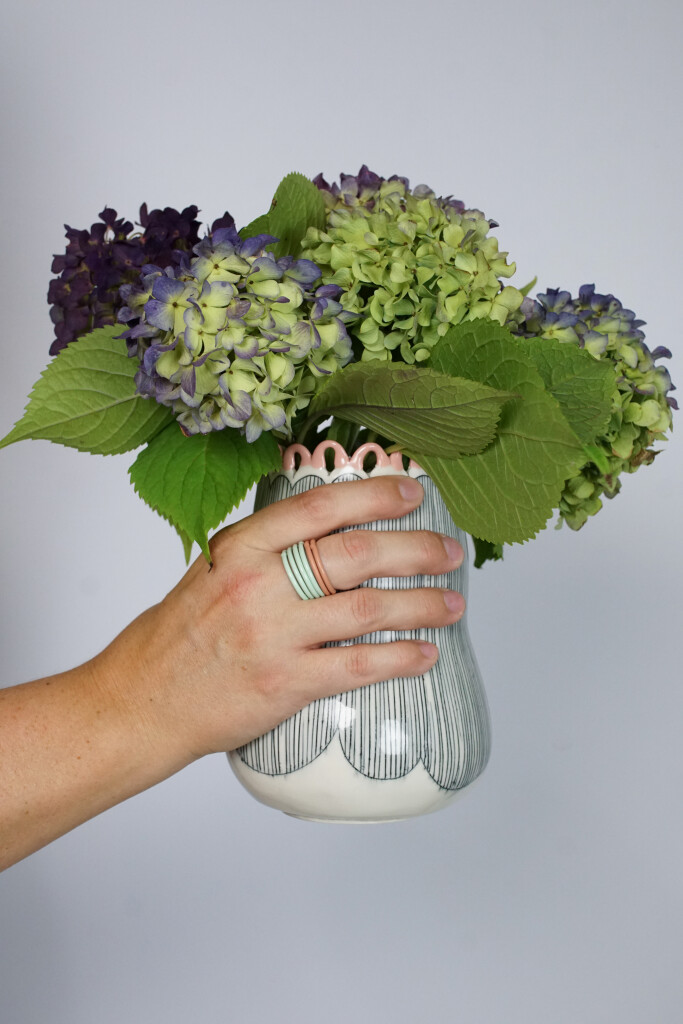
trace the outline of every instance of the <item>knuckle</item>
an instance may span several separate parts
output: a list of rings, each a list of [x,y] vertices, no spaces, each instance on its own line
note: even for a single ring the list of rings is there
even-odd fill
[[[244,608],[263,588],[263,572],[254,568],[237,567],[227,576],[224,587],[225,596],[232,603],[237,603]]]
[[[350,676],[359,680],[365,680],[371,675],[371,661],[370,652],[367,645],[363,644],[355,644],[347,648],[347,663],[346,667]]]
[[[396,505],[402,505],[402,500],[398,491],[398,477],[379,477],[373,480],[374,487],[371,492],[371,506],[378,519],[396,515]]]
[[[316,524],[323,522],[329,517],[331,497],[327,488],[320,486],[303,492],[295,498],[296,502],[297,508],[303,518],[311,521]]]
[[[397,657],[398,664],[395,675],[421,675],[425,670],[425,660],[416,643],[400,644],[400,651]]]
[[[282,675],[275,669],[269,665],[269,671],[254,673],[253,689],[256,694],[270,703],[279,700],[281,694],[286,688],[286,681]]]
[[[226,627],[231,642],[238,653],[251,653],[258,648],[263,633],[262,600],[265,573],[256,567],[234,565],[218,579],[219,586],[213,606],[213,613],[216,619],[222,623],[221,634]]]
[[[432,589],[425,588],[417,592],[417,612],[421,624],[430,625],[437,624],[445,619],[447,611],[441,593]]]
[[[219,599],[223,605],[229,607],[231,620],[248,621],[258,609],[264,588],[264,571],[254,565],[236,564],[232,563],[228,566],[220,566],[225,569],[217,579]]]
[[[372,556],[375,545],[374,540],[368,531],[354,531],[340,533],[344,554],[352,561],[365,561]]]
[[[320,695],[309,689],[305,680],[295,674],[291,674],[277,668],[270,663],[264,664],[262,672],[258,672],[258,681],[254,683],[252,691],[262,705],[266,705],[272,713],[273,725],[288,718]]]
[[[389,517],[393,517],[397,514],[396,507],[400,502],[400,498],[397,488],[397,478],[392,476],[386,476],[340,484],[342,486],[356,489],[354,496],[358,503],[358,509],[362,511],[364,519],[373,519],[377,520]]]
[[[357,624],[366,632],[371,630],[381,620],[382,604],[382,598],[379,592],[371,588],[362,587],[351,592],[350,598],[351,612]]]
[[[434,532],[424,531],[420,533],[418,541],[418,551],[421,562],[430,567],[436,563],[443,561],[444,555],[443,544]]]

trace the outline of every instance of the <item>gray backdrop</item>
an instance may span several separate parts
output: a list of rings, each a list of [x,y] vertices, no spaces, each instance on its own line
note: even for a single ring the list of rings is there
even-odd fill
[[[469,622],[486,682],[494,724],[494,754],[480,783],[449,810],[411,822],[371,827],[338,827],[301,823],[253,802],[217,755],[92,821],[0,877],[0,1017],[4,1024],[174,1024],[280,1020],[299,1022],[473,1020],[480,1024],[678,1024],[683,996],[681,785],[683,781],[679,513],[683,469],[678,435],[655,465],[626,480],[622,494],[579,534],[551,529],[473,577]],[[63,223],[87,227],[107,203],[133,220],[143,199],[152,206],[198,204],[208,221],[230,209],[241,224],[262,211],[283,173],[354,172],[363,161],[386,176],[396,172],[477,206],[502,224],[495,234],[518,261],[517,283],[539,274],[539,288],[591,283],[615,293],[646,322],[648,342],[677,349],[671,371],[683,379],[680,330],[681,7],[673,1],[549,3],[307,3],[49,2],[3,4],[2,353],[0,434],[10,430],[45,362],[52,335],[45,298],[52,254],[64,250]],[[2,500],[1,674],[5,685],[67,668],[91,656],[142,609],[161,598],[185,570],[180,545],[170,529],[136,498],[126,478],[132,455],[100,459],[43,442],[25,442],[0,453]]]

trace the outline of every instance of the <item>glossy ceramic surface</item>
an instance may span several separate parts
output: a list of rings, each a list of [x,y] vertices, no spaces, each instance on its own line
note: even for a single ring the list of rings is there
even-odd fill
[[[490,726],[485,694],[467,630],[466,617],[446,628],[377,632],[342,643],[381,642],[404,638],[426,639],[439,644],[440,656],[435,666],[424,676],[394,679],[314,702],[274,730],[228,755],[237,777],[257,800],[295,816],[320,821],[355,823],[397,820],[435,811],[447,805],[484,770],[490,752]],[[300,445],[293,445],[284,452],[282,471],[261,482],[257,490],[256,509],[312,487],[388,473],[420,477],[426,498],[417,509],[398,520],[385,520],[344,529],[414,530],[428,529],[454,536],[467,551],[467,536],[454,525],[435,485],[414,462],[405,470],[401,455],[388,456],[376,445],[365,445],[350,458],[337,442],[325,442],[310,453]],[[467,556],[462,567],[442,576],[391,577],[369,580],[362,585],[387,589],[437,585],[467,593]]]

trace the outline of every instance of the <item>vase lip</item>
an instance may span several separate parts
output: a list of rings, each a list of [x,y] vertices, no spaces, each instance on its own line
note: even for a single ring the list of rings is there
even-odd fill
[[[387,469],[401,473],[405,472],[402,453],[396,452],[390,455],[376,442],[367,442],[358,447],[353,455],[349,455],[340,443],[331,439],[322,441],[311,451],[301,443],[293,443],[282,451],[283,470],[294,470],[304,466],[319,470],[325,470],[327,466],[326,454],[330,449],[334,454],[334,470],[350,468],[363,473],[365,458],[371,453],[375,455],[377,469]],[[411,458],[408,471],[419,471],[420,467]]]

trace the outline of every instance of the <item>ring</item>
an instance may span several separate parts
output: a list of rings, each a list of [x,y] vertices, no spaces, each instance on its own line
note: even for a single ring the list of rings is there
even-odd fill
[[[281,556],[284,567],[288,577],[299,597],[304,600],[313,599],[334,595],[337,591],[331,583],[322,563],[315,538],[304,541],[300,541],[281,552]]]

